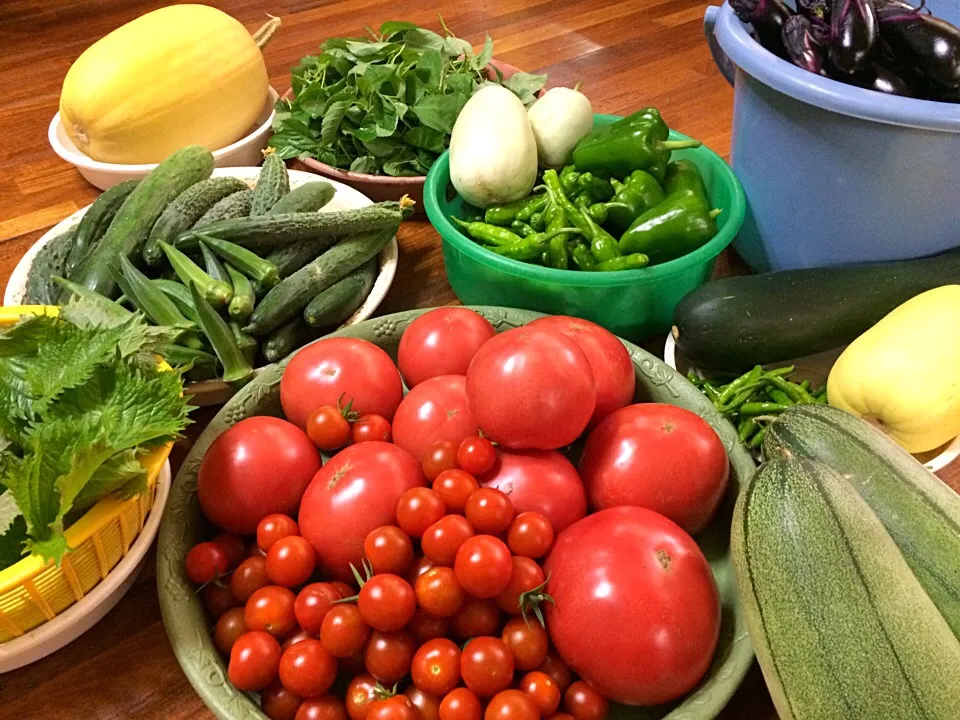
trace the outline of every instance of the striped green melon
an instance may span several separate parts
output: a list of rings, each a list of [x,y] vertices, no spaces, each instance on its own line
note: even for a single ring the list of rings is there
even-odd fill
[[[769,427],[764,444],[765,457],[774,458],[791,454],[823,462],[847,479],[875,512],[901,550],[906,561],[957,637],[960,638],[960,496],[929,472],[909,454],[872,426],[838,409],[822,405],[805,405],[790,409]]]
[[[760,468],[738,500],[731,531],[731,550],[747,624],[756,653],[781,720],[955,720],[960,712],[960,643],[917,580],[885,528],[854,489],[826,465],[803,459],[773,460]]]

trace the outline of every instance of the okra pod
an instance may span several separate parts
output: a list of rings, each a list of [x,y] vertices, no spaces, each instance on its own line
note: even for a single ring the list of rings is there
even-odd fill
[[[195,327],[194,323],[185,317],[169,297],[147,277],[135,267],[126,256],[121,254],[119,258],[120,267],[125,283],[122,287],[124,292],[151,321],[156,325],[187,329]]]
[[[230,280],[225,268],[216,255],[205,243],[201,242],[201,253],[203,258],[205,271],[215,280],[230,284]]]
[[[192,379],[206,379],[216,377],[216,357],[202,350],[188,348],[178,345],[168,345],[161,353],[164,358],[172,367],[179,368],[189,367]]]
[[[55,276],[51,279],[64,290],[69,296],[73,296],[93,304],[106,314],[115,319],[128,319],[132,313],[117,302],[109,299],[88,288],[61,277]]]
[[[234,294],[228,306],[228,313],[231,318],[239,322],[245,322],[253,312],[256,300],[254,289],[249,279],[242,273],[228,263],[226,269],[231,280]]]
[[[200,232],[201,246],[207,247],[235,268],[268,289],[279,282],[279,271],[276,265],[260,257],[253,252],[236,244],[218,239]]]
[[[160,245],[177,276],[185,286],[195,285],[208,303],[219,309],[228,303],[232,299],[233,289],[226,283],[216,280],[209,275],[192,260],[180,250],[161,240]]]
[[[161,289],[175,304],[181,313],[196,324],[197,320],[196,308],[194,307],[191,294],[188,288],[178,281],[163,279],[155,279],[151,282]]]
[[[238,345],[229,326],[205,298],[195,283],[191,282],[190,287],[193,302],[197,312],[199,324],[224,368],[223,381],[230,383],[244,383],[252,377],[253,368]]]
[[[238,323],[231,321],[228,324],[235,340],[243,355],[252,366],[255,358],[258,347],[258,342],[254,337],[244,332]]]

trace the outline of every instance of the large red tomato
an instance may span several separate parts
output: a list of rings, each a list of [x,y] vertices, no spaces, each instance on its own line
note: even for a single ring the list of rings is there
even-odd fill
[[[364,539],[373,529],[395,523],[397,503],[407,489],[426,484],[420,464],[410,453],[393,444],[374,441],[350,446],[341,451],[316,474],[303,496],[298,520],[301,534],[310,541],[316,551],[318,569],[341,580],[351,580],[350,563],[360,569]]]
[[[321,466],[321,455],[302,429],[284,420],[275,417],[260,416],[244,419],[216,438],[204,456],[198,474],[198,496],[201,507],[207,518],[221,529],[244,535],[254,534],[259,523],[265,516],[276,513],[295,515],[304,491]]]
[[[592,506],[597,509],[626,505],[641,506],[663,514],[691,533],[697,533],[706,526],[724,495],[728,479],[728,460],[722,443],[710,425],[697,415],[685,409],[665,404],[647,403],[629,406],[613,413],[589,435],[580,464],[581,475]]]
[[[497,488],[508,495],[516,512],[538,511],[549,519],[554,531],[558,533],[585,515],[587,508],[586,493],[576,469],[560,452],[552,450],[532,450],[528,451],[501,451],[494,469],[482,478],[483,485]]]
[[[467,396],[470,409],[484,434],[504,447],[518,449],[555,449],[572,443],[585,428],[596,407],[596,385],[588,360],[575,342],[555,330],[532,327],[520,327],[495,336],[482,346],[475,356],[467,373]]]
[[[632,401],[635,389],[635,370],[628,352],[618,338],[603,327],[586,320],[565,316],[547,316],[534,321],[529,325],[557,330],[574,341],[584,353],[592,369],[597,389],[596,407],[587,428],[594,427],[612,412],[627,405]]]
[[[424,314],[413,321],[401,337],[398,352],[398,364],[405,383],[411,388],[429,378],[442,375],[465,375],[470,363],[480,346],[495,335],[495,330],[487,320],[472,310],[460,307],[437,308]]]
[[[719,595],[708,563],[693,539],[676,524],[654,511],[636,507],[617,507],[585,517],[560,534],[543,570],[549,579],[547,590],[556,603],[545,604],[547,626],[554,645],[565,662],[582,678],[607,698],[629,705],[654,705],[674,700],[691,690],[706,673],[718,644],[721,617]]]
[[[418,460],[422,460],[424,452],[432,442],[443,440],[451,441],[459,445],[464,438],[477,435],[477,426],[467,406],[465,387],[467,381],[463,375],[446,375],[429,378],[419,384],[406,395],[398,408],[393,421],[393,439],[395,443],[412,453]]]
[[[281,379],[280,394],[284,414],[292,422],[305,429],[308,416],[319,407],[327,405],[336,406],[341,397],[343,406],[352,401],[352,409],[362,416],[371,414],[380,415],[390,420],[401,402],[403,394],[402,382],[396,367],[385,351],[369,342],[357,338],[326,338],[305,347],[295,354],[287,366]]]

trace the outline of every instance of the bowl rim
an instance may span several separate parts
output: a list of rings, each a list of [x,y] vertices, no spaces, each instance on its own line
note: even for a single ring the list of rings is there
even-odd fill
[[[658,280],[687,272],[693,267],[713,259],[729,246],[741,228],[746,214],[746,197],[741,183],[728,163],[710,148],[702,146],[691,151],[712,156],[722,168],[722,174],[734,189],[732,206],[723,210],[730,213],[727,222],[710,241],[692,252],[670,261],[645,268],[599,273],[592,273],[543,267],[501,256],[473,241],[461,232],[439,208],[436,199],[444,193],[449,179],[449,151],[444,151],[428,172],[424,195],[424,206],[429,219],[441,236],[443,241],[468,256],[506,274],[546,282],[560,282],[568,286],[607,287]],[[595,119],[614,121],[622,118],[614,115],[594,114]],[[690,140],[688,136],[671,130],[671,140]]]

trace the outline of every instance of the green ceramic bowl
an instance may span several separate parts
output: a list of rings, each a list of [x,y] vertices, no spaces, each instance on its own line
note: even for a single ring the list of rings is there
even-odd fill
[[[210,709],[222,720],[266,720],[253,698],[234,689],[227,680],[226,665],[213,644],[208,620],[198,595],[184,573],[184,557],[191,546],[214,533],[202,516],[196,496],[197,474],[203,455],[217,436],[242,419],[256,415],[280,415],[279,384],[286,361],[264,368],[260,375],[228,401],[195,443],[174,483],[158,539],[157,578],[163,620],[173,649],[187,677]],[[729,527],[735,495],[754,469],[753,460],[737,441],[734,429],[692,385],[657,358],[627,342],[637,377],[636,400],[662,402],[685,407],[702,416],[718,431],[731,460],[731,486],[726,500],[710,526],[696,538],[710,563],[721,594],[722,624],[719,645],[713,664],[700,686],[678,703],[654,708],[614,708],[613,716],[627,720],[711,720],[720,712],[741,682],[754,657],[738,598],[729,551]],[[394,359],[402,332],[424,309],[395,314],[357,324],[333,335],[362,338],[383,347]],[[476,307],[500,332],[525,324],[540,316],[537,312],[493,307]]]
[[[638,342],[651,335],[666,333],[672,324],[673,310],[679,301],[710,278],[718,255],[731,243],[739,231],[745,217],[746,203],[742,186],[731,168],[709,148],[701,147],[696,149],[675,151],[674,159],[687,158],[696,163],[703,176],[712,205],[723,210],[717,219],[718,233],[711,241],[686,256],[644,269],[604,273],[589,273],[573,270],[559,270],[505,258],[490,251],[468,238],[450,221],[450,215],[464,218],[464,203],[450,183],[449,156],[446,152],[435,162],[427,176],[424,194],[424,203],[428,217],[441,236],[447,276],[455,293],[465,305],[495,304],[584,318],[600,324],[621,337]],[[608,115],[594,115],[595,128],[610,124],[621,118]],[[687,140],[687,136],[671,131],[671,140]]]

